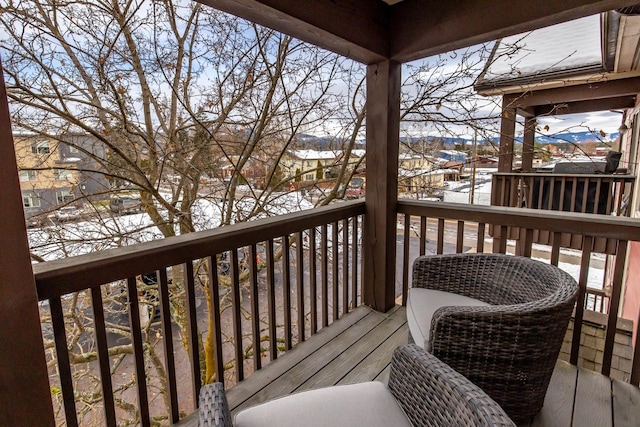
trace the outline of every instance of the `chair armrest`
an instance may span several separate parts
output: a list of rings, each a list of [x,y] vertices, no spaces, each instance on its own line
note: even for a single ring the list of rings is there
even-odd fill
[[[432,355],[415,345],[410,345],[396,349],[392,358],[389,389],[414,425],[461,426],[516,426],[499,405],[477,386]]]
[[[224,389],[224,384],[217,382],[203,386],[201,389],[199,399],[199,427],[232,427],[232,417],[229,408]]]

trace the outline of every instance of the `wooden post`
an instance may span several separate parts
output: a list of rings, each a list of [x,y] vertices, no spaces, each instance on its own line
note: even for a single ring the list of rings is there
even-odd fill
[[[514,108],[510,106],[511,101],[504,97],[503,98],[502,113],[500,135],[499,159],[498,172],[511,172],[513,159],[514,147],[515,126],[516,118],[516,112]]]
[[[534,151],[535,130],[536,118],[534,117],[527,117],[525,120],[523,140],[522,157],[522,172],[531,172],[533,163]]]
[[[0,169],[0,180],[2,187],[0,194],[0,272],[2,279],[0,283],[0,404],[0,426],[55,426],[54,417],[39,316],[36,290],[31,264],[19,181],[9,115],[8,102],[1,63],[0,65],[0,158],[2,162]]]
[[[401,64],[393,61],[384,61],[376,64],[369,65],[367,69],[367,96],[366,145],[366,180],[367,184],[364,247],[364,264],[363,291],[364,303],[384,313],[395,306],[396,235],[397,231],[396,220],[399,140],[401,70]]]

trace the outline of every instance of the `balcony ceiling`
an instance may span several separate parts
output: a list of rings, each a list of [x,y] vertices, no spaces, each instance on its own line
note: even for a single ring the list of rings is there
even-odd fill
[[[405,62],[472,45],[622,7],[631,6],[639,0],[568,0],[561,2],[541,2],[533,9],[529,0],[487,0],[480,2],[473,0],[463,0],[452,2],[429,0],[310,0],[303,2],[296,0],[197,0],[203,3],[288,34],[367,64],[377,63],[389,59],[400,62]]]

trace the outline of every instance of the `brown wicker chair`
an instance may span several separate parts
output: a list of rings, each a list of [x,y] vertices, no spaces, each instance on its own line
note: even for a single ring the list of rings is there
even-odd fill
[[[238,426],[348,426],[352,427],[363,426],[411,425],[416,426],[451,427],[479,426],[512,427],[516,426],[498,404],[479,388],[432,355],[413,344],[395,350],[392,360],[388,389],[378,382],[339,386],[305,392],[276,399],[240,412],[236,421]],[[221,382],[205,386],[200,392],[199,427],[234,426]],[[388,401],[382,405],[367,399],[371,386]],[[400,418],[392,422],[388,414],[384,413],[390,402]],[[251,411],[251,415],[243,417],[243,413]],[[336,394],[332,402],[326,401]]]
[[[480,387],[499,404],[514,421],[522,421],[534,416],[542,407],[547,389],[566,331],[577,296],[578,286],[573,278],[555,266],[526,258],[499,254],[457,254],[420,257],[414,262],[412,284],[407,305],[407,313],[411,339]],[[451,302],[438,306],[424,307],[434,300],[450,301],[451,294],[472,300],[471,304]],[[420,318],[421,310],[430,311],[430,318]]]

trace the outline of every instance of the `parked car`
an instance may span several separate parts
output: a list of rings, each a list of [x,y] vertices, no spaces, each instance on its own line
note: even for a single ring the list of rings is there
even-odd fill
[[[57,222],[64,222],[76,220],[80,218],[83,212],[74,206],[64,206],[55,211],[54,216]]]
[[[142,204],[140,200],[136,198],[130,197],[116,197],[111,199],[109,205],[109,209],[114,213],[120,214],[124,214],[137,213],[142,212]]]

